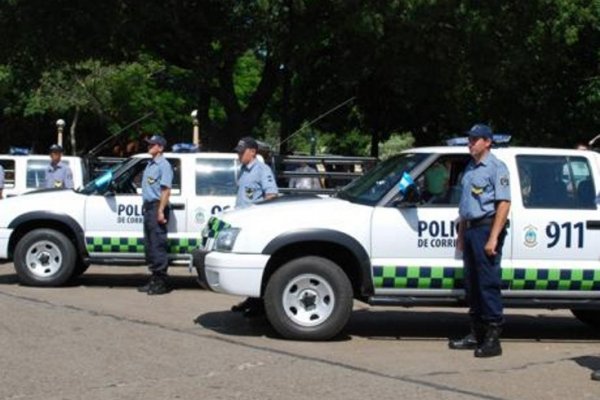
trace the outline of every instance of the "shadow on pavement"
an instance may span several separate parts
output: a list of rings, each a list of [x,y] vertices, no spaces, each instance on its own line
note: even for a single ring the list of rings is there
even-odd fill
[[[573,362],[574,361],[579,365],[586,368],[590,369],[591,371],[600,370],[600,356],[580,356],[582,357],[577,357],[573,358]]]
[[[60,287],[79,287],[83,286],[92,287],[118,288],[122,287],[127,288],[133,288],[146,284],[150,276],[144,269],[140,268],[140,272],[127,274],[122,273],[109,274],[111,273],[100,273],[88,272],[68,282]],[[203,290],[197,282],[195,274],[187,276],[170,276],[169,282],[173,290],[182,289],[194,289]],[[16,273],[0,274],[0,285],[18,285],[19,281]]]
[[[458,338],[467,333],[469,322],[467,315],[453,310],[400,310],[396,309],[386,310],[360,310],[354,311],[348,324],[340,337],[334,340],[349,340],[353,335],[373,340],[438,340],[445,341],[449,338]],[[591,328],[570,316],[544,314],[545,310],[540,310],[540,314],[529,315],[513,314],[508,310],[502,336],[505,341],[524,342],[540,341],[547,342],[576,342],[580,341],[600,343],[600,331]],[[246,319],[241,314],[228,311],[212,312],[199,315],[194,322],[205,328],[224,335],[239,336],[264,336],[276,338],[280,337],[271,327],[265,317]]]

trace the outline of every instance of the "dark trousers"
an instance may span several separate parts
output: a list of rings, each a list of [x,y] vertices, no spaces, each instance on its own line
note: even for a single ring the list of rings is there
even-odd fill
[[[153,202],[145,202],[143,206],[144,230],[144,242],[146,262],[149,264],[149,269],[153,275],[166,275],[168,267],[168,255],[167,224],[158,224],[157,217],[159,201]],[[164,211],[165,218],[169,219],[169,210],[167,206]]]
[[[501,256],[506,230],[499,235],[496,256],[488,256],[484,249],[490,233],[491,225],[484,225],[470,228],[465,231],[463,256],[464,264],[464,278],[466,295],[469,306],[469,314],[474,322],[503,323],[503,308],[501,296]]]

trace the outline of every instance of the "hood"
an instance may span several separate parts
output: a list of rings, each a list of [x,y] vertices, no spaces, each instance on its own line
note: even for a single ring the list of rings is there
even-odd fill
[[[7,227],[12,220],[22,215],[33,212],[45,212],[68,215],[77,220],[81,220],[83,212],[85,200],[85,196],[81,195],[70,189],[49,189],[47,190],[41,190],[0,200],[0,227]]]
[[[369,238],[370,224],[373,207],[356,204],[336,198],[312,196],[285,196],[275,200],[263,202],[243,209],[229,210],[217,217],[234,228],[241,228],[233,251],[256,253],[258,247],[260,252],[268,243],[279,235],[308,230],[332,230],[342,232],[356,238]]]

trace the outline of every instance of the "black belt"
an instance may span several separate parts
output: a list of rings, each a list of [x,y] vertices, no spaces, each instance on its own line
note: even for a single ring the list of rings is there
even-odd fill
[[[463,221],[465,222],[466,229],[468,229],[483,226],[488,226],[492,225],[495,218],[494,216],[488,216],[490,217],[485,217],[477,219]]]
[[[142,210],[148,210],[152,209],[155,205],[158,205],[160,201],[159,200],[156,200],[152,201],[144,201],[142,206]]]

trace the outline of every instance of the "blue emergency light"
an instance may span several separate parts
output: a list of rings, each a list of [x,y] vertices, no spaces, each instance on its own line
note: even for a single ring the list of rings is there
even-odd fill
[[[493,134],[493,145],[504,146],[508,145],[512,137],[511,135],[507,134]],[[469,142],[469,137],[457,137],[446,140],[446,146],[467,146]]]

